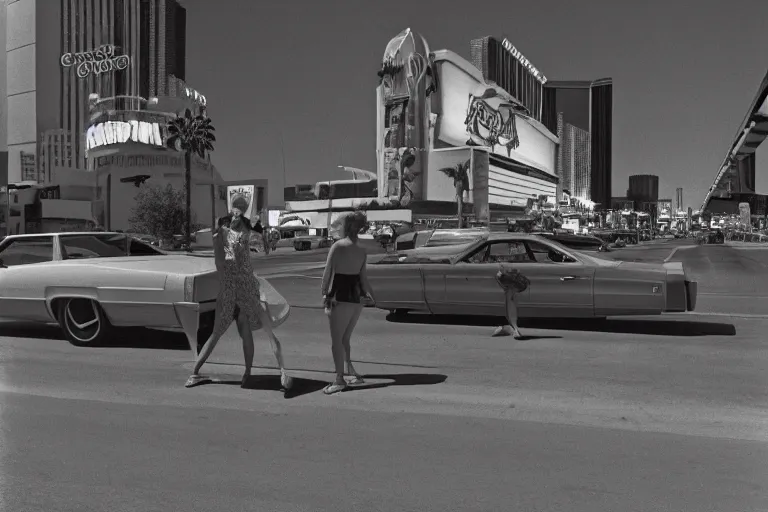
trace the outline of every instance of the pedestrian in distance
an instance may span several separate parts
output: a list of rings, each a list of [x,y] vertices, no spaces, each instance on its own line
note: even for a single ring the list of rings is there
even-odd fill
[[[272,330],[287,318],[289,311],[288,303],[265,280],[256,278],[250,259],[249,242],[252,228],[249,219],[242,214],[243,210],[234,206],[230,215],[218,219],[218,231],[213,235],[214,251],[217,271],[220,279],[220,289],[217,299],[213,332],[199,353],[192,374],[187,381],[186,388],[212,380],[198,372],[210,356],[221,337],[234,320],[237,324],[238,331],[242,339],[245,364],[245,370],[241,383],[244,388],[252,370],[254,352],[253,331],[263,329],[269,338],[281,373],[281,385],[286,390],[290,389],[293,379],[287,375],[284,364],[281,344]],[[274,315],[270,310],[269,303],[284,305],[280,314]],[[271,300],[267,301],[266,292],[269,292]]]
[[[373,294],[366,275],[367,257],[366,249],[359,245],[358,235],[366,227],[367,219],[362,212],[358,211],[344,216],[342,238],[333,245],[329,251],[321,286],[325,311],[329,319],[333,358],[336,376],[335,381],[324,388],[323,393],[330,395],[346,390],[349,384],[364,384],[364,379],[354,368],[351,357],[351,338],[364,306],[363,301],[373,302]],[[345,379],[345,374],[353,377],[348,383]]]
[[[503,267],[496,273],[496,280],[504,291],[505,299],[505,309],[507,325],[497,327],[492,336],[504,336],[513,335],[515,339],[522,339],[522,335],[518,326],[518,313],[517,294],[524,292],[530,284],[530,281],[517,270],[510,267]]]

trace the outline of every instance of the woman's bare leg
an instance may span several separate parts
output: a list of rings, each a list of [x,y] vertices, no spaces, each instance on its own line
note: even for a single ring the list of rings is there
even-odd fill
[[[237,319],[237,325],[238,331],[242,340],[244,357],[245,369],[243,377],[242,385],[245,385],[247,379],[251,374],[254,356],[254,345],[253,336],[247,315],[241,313]]]
[[[345,303],[341,302],[334,305],[329,318],[332,346],[332,353],[336,376],[334,383],[338,385],[346,385],[344,378],[344,368],[347,357],[344,342],[344,338],[351,320],[355,312],[355,304]]]
[[[517,297],[513,290],[507,289],[509,290],[505,290],[506,302],[506,317],[515,337],[520,337],[521,335],[518,326],[518,318]]]
[[[215,347],[223,334],[231,324],[234,307],[222,303],[217,305],[215,313],[214,329],[211,335],[204,345],[197,357],[193,370],[193,376],[199,375],[200,369],[210,356]]]
[[[350,340],[363,309],[362,305],[353,304],[354,310],[350,317],[345,331],[342,337],[342,342],[345,352],[346,374],[355,377],[356,382],[360,383],[362,381],[362,377],[357,372],[352,364],[351,353],[351,345]]]

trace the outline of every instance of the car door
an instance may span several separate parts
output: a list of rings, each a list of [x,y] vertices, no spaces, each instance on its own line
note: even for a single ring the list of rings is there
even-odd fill
[[[13,238],[0,245],[0,258],[4,266],[0,269],[0,317],[12,319],[27,320],[49,320],[44,296],[46,283],[36,275],[35,266],[40,263],[50,262],[54,260],[54,239],[53,235],[43,236]]]
[[[422,275],[420,263],[406,263],[404,256],[395,254],[387,256],[376,262],[367,265],[366,272],[377,306],[384,309],[428,310],[425,301]]]
[[[521,272],[530,280],[529,293],[527,303],[521,307],[520,316],[529,317],[594,317],[594,302],[593,295],[595,268],[567,254],[558,248],[543,241],[529,240],[525,242],[532,260]]]
[[[523,245],[507,241],[489,241],[460,261],[454,264],[446,276],[446,288],[447,302],[444,308],[444,313],[476,315],[505,316],[505,293],[496,280],[496,274],[505,264],[516,268],[524,263],[526,256]],[[527,303],[528,290],[518,294],[518,305]]]

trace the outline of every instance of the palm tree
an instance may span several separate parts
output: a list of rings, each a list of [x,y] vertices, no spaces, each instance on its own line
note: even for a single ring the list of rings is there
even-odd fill
[[[453,182],[455,189],[455,195],[457,203],[458,223],[458,228],[463,228],[463,202],[464,192],[469,190],[469,174],[470,160],[458,163],[453,167],[443,168],[439,170],[454,181]]]
[[[196,154],[201,158],[205,158],[206,153],[214,150],[213,143],[216,139],[213,133],[215,129],[211,123],[211,119],[201,115],[193,116],[190,109],[186,109],[184,116],[180,116],[170,121],[168,128],[169,137],[167,142],[178,151],[185,152],[185,174],[184,178],[186,202],[185,242],[188,250],[191,250],[191,166],[192,155]]]

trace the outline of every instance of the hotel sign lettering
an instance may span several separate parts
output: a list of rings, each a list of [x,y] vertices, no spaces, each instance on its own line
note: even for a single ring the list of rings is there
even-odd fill
[[[517,60],[543,85],[547,82],[547,78],[517,49],[511,43],[506,37],[502,42],[502,46]]]
[[[66,68],[75,67],[77,78],[84,79],[91,75],[98,75],[114,71],[124,70],[130,65],[130,58],[126,55],[116,55],[116,47],[113,45],[103,45],[96,50],[78,53],[67,53],[63,55],[60,60],[62,66]]]
[[[159,123],[154,122],[134,121],[123,122],[121,121],[111,121],[93,125],[88,129],[86,138],[87,150],[113,144],[126,143],[130,141],[154,146],[163,147],[165,144],[163,135]]]
[[[477,143],[491,148],[497,145],[501,145],[507,148],[508,157],[511,155],[511,151],[519,146],[519,141],[515,119],[515,115],[511,109],[504,109],[505,115],[501,110],[493,108],[484,99],[469,95],[469,105],[466,118],[464,122],[468,133],[475,138]]]

